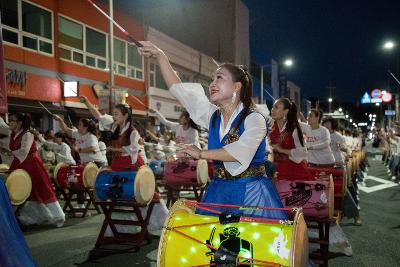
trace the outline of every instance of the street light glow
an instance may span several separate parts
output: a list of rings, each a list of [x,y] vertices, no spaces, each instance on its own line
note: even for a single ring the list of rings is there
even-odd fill
[[[380,106],[380,102],[379,104],[378,102],[374,105],[379,106]]]
[[[390,50],[394,48],[395,47],[395,43],[392,41],[388,41],[384,43],[383,48],[383,49],[388,50]]]
[[[332,102],[333,100],[334,99],[330,98],[329,97],[328,102]]]
[[[338,111],[341,112],[344,110],[341,108],[339,108]]]
[[[288,67],[291,67],[293,64],[293,60],[291,59],[287,59],[284,61],[284,65]]]

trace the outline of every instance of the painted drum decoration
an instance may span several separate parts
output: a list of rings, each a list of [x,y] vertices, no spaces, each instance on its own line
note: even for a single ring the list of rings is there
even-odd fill
[[[275,184],[283,205],[286,207],[302,207],[305,219],[306,218],[328,219],[333,217],[334,207],[334,188],[332,178],[330,175],[329,178],[312,181],[298,180],[277,180]]]
[[[89,163],[84,166],[83,165],[73,166],[65,165],[61,164],[56,166],[54,170],[54,175],[56,178],[57,183],[60,187],[65,188],[83,189],[85,188],[92,187],[96,176],[98,171],[97,165],[93,163]]]
[[[94,188],[95,188],[95,195],[97,200],[102,201],[135,201],[141,204],[146,204],[153,199],[155,188],[155,178],[151,169],[147,166],[143,164],[138,171],[120,171],[104,170],[97,175]]]
[[[195,214],[195,209],[184,200],[180,199],[173,205],[165,222],[159,245],[157,266],[255,266],[307,266],[308,260],[308,245],[307,228],[301,210],[295,210],[293,221],[262,222],[255,222],[250,218],[246,217],[243,221],[221,224],[217,216],[207,216]]]

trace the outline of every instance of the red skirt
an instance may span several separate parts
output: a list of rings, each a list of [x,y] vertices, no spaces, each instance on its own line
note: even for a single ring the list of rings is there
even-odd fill
[[[277,178],[281,180],[308,180],[310,175],[309,174],[307,167],[307,162],[303,161],[299,163],[298,164],[288,159],[284,160],[274,161],[275,165],[276,163],[277,173]]]
[[[111,165],[111,169],[114,171],[118,171],[131,170],[137,171],[139,168],[141,166],[145,164],[140,154],[138,154],[137,160],[135,164],[132,164],[132,161],[130,156],[117,156],[113,157]]]
[[[30,175],[32,182],[32,191],[30,196],[28,200],[34,201],[45,204],[51,203],[57,201],[57,199],[52,187],[49,175],[48,174],[40,157],[37,152],[32,154],[28,154],[27,158],[21,163],[15,156],[13,160],[10,167],[10,171],[13,171],[17,169],[24,169]]]

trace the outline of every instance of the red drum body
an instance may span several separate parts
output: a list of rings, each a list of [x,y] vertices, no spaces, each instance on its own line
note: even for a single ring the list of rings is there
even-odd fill
[[[346,176],[347,178],[346,173],[344,167],[344,166],[331,167],[309,166],[308,169],[310,175],[313,179],[317,179],[322,177],[326,177],[332,174],[334,186],[334,195],[340,197],[344,197],[346,190],[345,190],[347,185]]]
[[[285,207],[302,207],[305,218],[310,218],[325,219],[332,218],[334,210],[334,198],[332,177],[328,179],[322,179],[313,181],[297,180],[276,180],[276,187],[282,202]]]
[[[208,173],[208,165],[206,160],[180,159],[165,162],[164,177],[166,185],[175,186],[205,186],[209,178]]]
[[[94,181],[97,174],[98,170],[97,166],[93,163],[89,163],[84,166],[83,165],[73,166],[64,166],[56,167],[55,170],[54,175],[56,178],[57,183],[61,188],[65,188],[82,189],[89,187],[93,187]]]

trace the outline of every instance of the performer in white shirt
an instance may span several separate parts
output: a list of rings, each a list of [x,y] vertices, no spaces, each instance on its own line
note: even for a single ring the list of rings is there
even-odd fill
[[[62,132],[57,132],[54,137],[54,141],[55,142],[44,139],[42,135],[37,135],[40,142],[44,144],[54,151],[57,163],[61,163],[59,162],[65,163],[71,165],[76,165],[76,163],[72,156],[71,151],[71,147],[70,149],[69,145],[64,142],[65,134]]]
[[[330,145],[331,141],[330,136],[328,129],[320,125],[322,118],[323,114],[322,110],[312,109],[311,110],[307,118],[308,123],[310,127],[306,133],[307,146],[308,154],[308,160],[309,164],[314,165],[330,165],[334,166],[335,160]]]
[[[189,113],[183,110],[179,118],[179,123],[170,121],[165,118],[161,113],[153,109],[149,109],[149,113],[155,113],[160,122],[168,127],[177,134],[175,139],[177,143],[188,144],[193,144],[200,148],[199,137],[199,129],[197,125],[193,121],[190,117]]]
[[[213,76],[213,80],[209,87],[210,101],[206,96],[201,85],[194,83],[182,83],[163,51],[150,42],[142,41],[143,47],[138,48],[138,52],[143,56],[156,58],[161,70],[164,79],[170,91],[186,109],[196,124],[209,130],[208,150],[201,150],[195,145],[185,146],[184,153],[195,159],[214,160],[214,176],[207,188],[202,201],[221,204],[230,204],[242,206],[260,206],[283,207],[271,179],[266,179],[264,162],[266,145],[265,138],[267,131],[266,119],[259,113],[254,111],[254,104],[252,100],[252,83],[251,76],[243,67],[228,63],[223,64],[218,67]],[[286,218],[286,214],[282,211],[262,210],[241,210],[222,208],[217,208],[221,211],[239,214],[249,214],[277,218]],[[216,215],[198,208],[197,212],[203,214]]]
[[[331,143],[330,144],[331,149],[335,160],[335,164],[340,166],[344,165],[345,161],[344,157],[343,152],[347,152],[347,148],[346,144],[345,139],[337,130],[337,122],[335,119],[331,118],[326,118],[322,121],[323,126],[327,128],[330,134]]]

